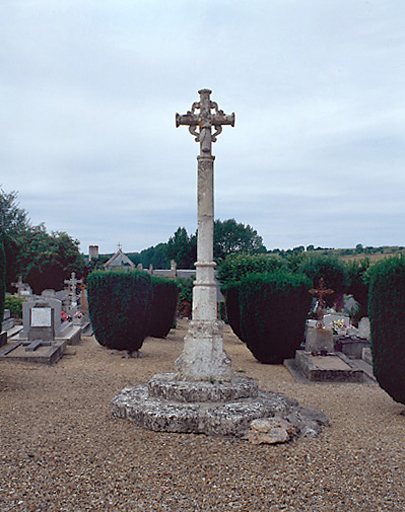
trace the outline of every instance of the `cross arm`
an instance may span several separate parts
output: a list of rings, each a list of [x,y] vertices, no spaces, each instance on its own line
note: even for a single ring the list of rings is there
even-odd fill
[[[199,123],[199,119],[196,115],[189,111],[186,114],[182,115],[176,113],[176,127],[179,127],[180,125],[197,126]]]
[[[229,115],[223,114],[225,113],[221,110],[217,112],[212,116],[212,124],[216,127],[219,125],[231,125],[233,128],[235,125],[235,114],[233,113]]]

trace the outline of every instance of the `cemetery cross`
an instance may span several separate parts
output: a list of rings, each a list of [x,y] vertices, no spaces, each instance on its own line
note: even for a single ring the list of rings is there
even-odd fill
[[[192,318],[182,354],[176,362],[177,378],[181,380],[231,380],[231,363],[223,349],[222,322],[218,321],[217,314],[216,286],[214,273],[215,263],[213,259],[214,202],[213,191],[213,163],[215,158],[212,154],[212,144],[221,132],[223,125],[235,126],[235,114],[226,115],[210,97],[211,91],[206,88],[199,91],[200,101],[193,103],[190,111],[183,115],[176,114],[176,127],[183,125],[189,126],[189,131],[200,145],[200,153],[197,157],[198,165],[197,207],[198,213],[198,224],[196,278],[193,290],[193,301]],[[215,132],[211,133],[214,126]]]
[[[318,298],[318,303],[316,311],[317,313],[317,329],[323,329],[324,325],[323,316],[324,318],[325,296],[335,293],[334,290],[325,288],[324,279],[322,276],[319,281],[318,289],[310,289],[309,292],[314,295]]]
[[[17,295],[20,296],[22,291],[25,290],[25,286],[22,280],[22,276],[20,275],[19,274],[17,283],[11,283],[12,286],[16,288],[17,288]]]
[[[76,275],[75,272],[71,272],[71,277],[69,280],[65,280],[64,283],[69,286],[71,298],[71,307],[76,307],[77,305],[76,285],[83,283],[81,279],[76,279]]]

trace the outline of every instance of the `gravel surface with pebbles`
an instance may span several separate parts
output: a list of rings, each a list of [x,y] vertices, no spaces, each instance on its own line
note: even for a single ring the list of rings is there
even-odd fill
[[[225,347],[232,359],[233,369],[256,379],[262,389],[277,391],[324,412],[331,422],[318,438],[301,438],[288,444],[268,445],[253,445],[239,439],[213,438],[200,435],[157,433],[136,428],[129,421],[116,419],[110,415],[110,401],[124,386],[144,383],[156,373],[172,372],[175,358],[181,353],[187,325],[184,321],[163,340],[147,338],[141,351],[144,357],[125,359],[101,346],[91,337],[86,338],[52,367],[8,362],[0,362],[1,459],[0,482],[0,512],[169,511],[224,511],[353,512],[402,511],[405,507],[405,425],[404,406],[396,403],[376,384],[300,384],[295,382],[285,367],[260,364],[226,326],[225,331]]]

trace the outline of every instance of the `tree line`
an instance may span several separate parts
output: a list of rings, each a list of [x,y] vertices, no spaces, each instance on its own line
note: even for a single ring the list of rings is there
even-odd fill
[[[65,280],[74,271],[81,275],[85,273],[86,264],[84,256],[79,252],[79,241],[74,239],[67,232],[57,231],[48,233],[44,224],[32,225],[26,211],[20,207],[17,201],[17,192],[13,191],[9,193],[0,188],[0,251],[4,251],[4,261],[2,270],[5,280],[6,289],[11,292],[15,291],[12,285],[21,276],[24,282],[28,282],[33,289],[34,293],[39,293],[45,288],[63,289]]]
[[[139,252],[128,252],[127,255],[136,266],[140,263],[147,269],[151,263],[154,268],[165,269],[170,268],[170,261],[173,260],[177,263],[177,268],[186,269],[194,269],[194,265],[197,259],[197,232],[189,234],[185,227],[179,227],[171,237],[166,242],[150,247]],[[231,254],[235,253],[256,254],[268,253],[263,243],[262,237],[258,235],[257,231],[248,224],[239,223],[234,219],[229,219],[224,221],[218,220],[214,220],[214,245],[213,249],[214,259],[218,264]],[[110,255],[101,255],[101,261],[106,261]]]

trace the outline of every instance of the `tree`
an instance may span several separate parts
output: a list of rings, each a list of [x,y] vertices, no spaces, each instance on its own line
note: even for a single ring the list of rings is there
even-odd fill
[[[285,266],[283,259],[277,255],[262,254],[250,255],[242,253],[233,253],[226,258],[219,266],[217,276],[221,283],[228,283],[232,281],[239,281],[244,277],[251,274],[265,274],[281,268]]]
[[[224,221],[219,220],[215,220],[214,225],[214,259],[218,261],[224,259],[229,255],[233,253],[242,253],[251,254],[266,253],[267,249],[263,244],[262,238],[258,234],[250,225],[245,225],[242,223],[237,223],[235,219],[229,219]]]
[[[29,225],[28,217],[26,211],[20,208],[16,201],[17,196],[17,192],[13,191],[7,194],[0,186],[0,231],[3,235],[5,240],[14,241],[28,229]]]
[[[22,245],[22,239],[29,228],[29,220],[26,211],[20,208],[17,202],[17,192],[13,191],[7,194],[0,186],[0,235],[3,239],[5,258],[5,275],[6,283],[9,284],[16,279],[16,257]]]
[[[167,255],[170,260],[175,260],[178,268],[187,269],[192,269],[197,259],[197,239],[195,235],[188,236],[187,229],[183,227],[179,227],[172,237],[169,238],[167,245]]]
[[[69,277],[73,270],[80,276],[84,272],[85,264],[84,257],[79,251],[79,241],[72,239],[66,232],[53,232],[48,235],[44,223],[38,226],[30,227],[24,237],[24,243],[20,250],[17,259],[17,267],[22,276],[32,287],[35,293],[40,293],[43,289],[50,288],[58,290],[64,288],[64,280]]]
[[[342,298],[347,288],[348,282],[347,268],[343,262],[339,260],[336,256],[321,254],[314,252],[308,252],[299,265],[297,270],[307,275],[312,281],[313,287],[318,288],[320,278],[324,279],[325,286],[334,290],[335,294],[329,295],[326,301],[329,306],[335,304],[338,308],[342,306]]]
[[[167,254],[167,243],[160,243],[155,246],[152,246],[139,252],[131,253],[127,253],[128,257],[132,260],[135,265],[142,263],[143,267],[147,269],[151,263],[154,269],[165,269],[170,268],[170,261]]]
[[[370,266],[370,261],[367,257],[360,260],[350,261],[346,263],[349,285],[348,283],[347,293],[352,294],[354,298],[360,305],[359,309],[354,316],[358,319],[368,314],[368,284],[366,280],[367,272]]]

